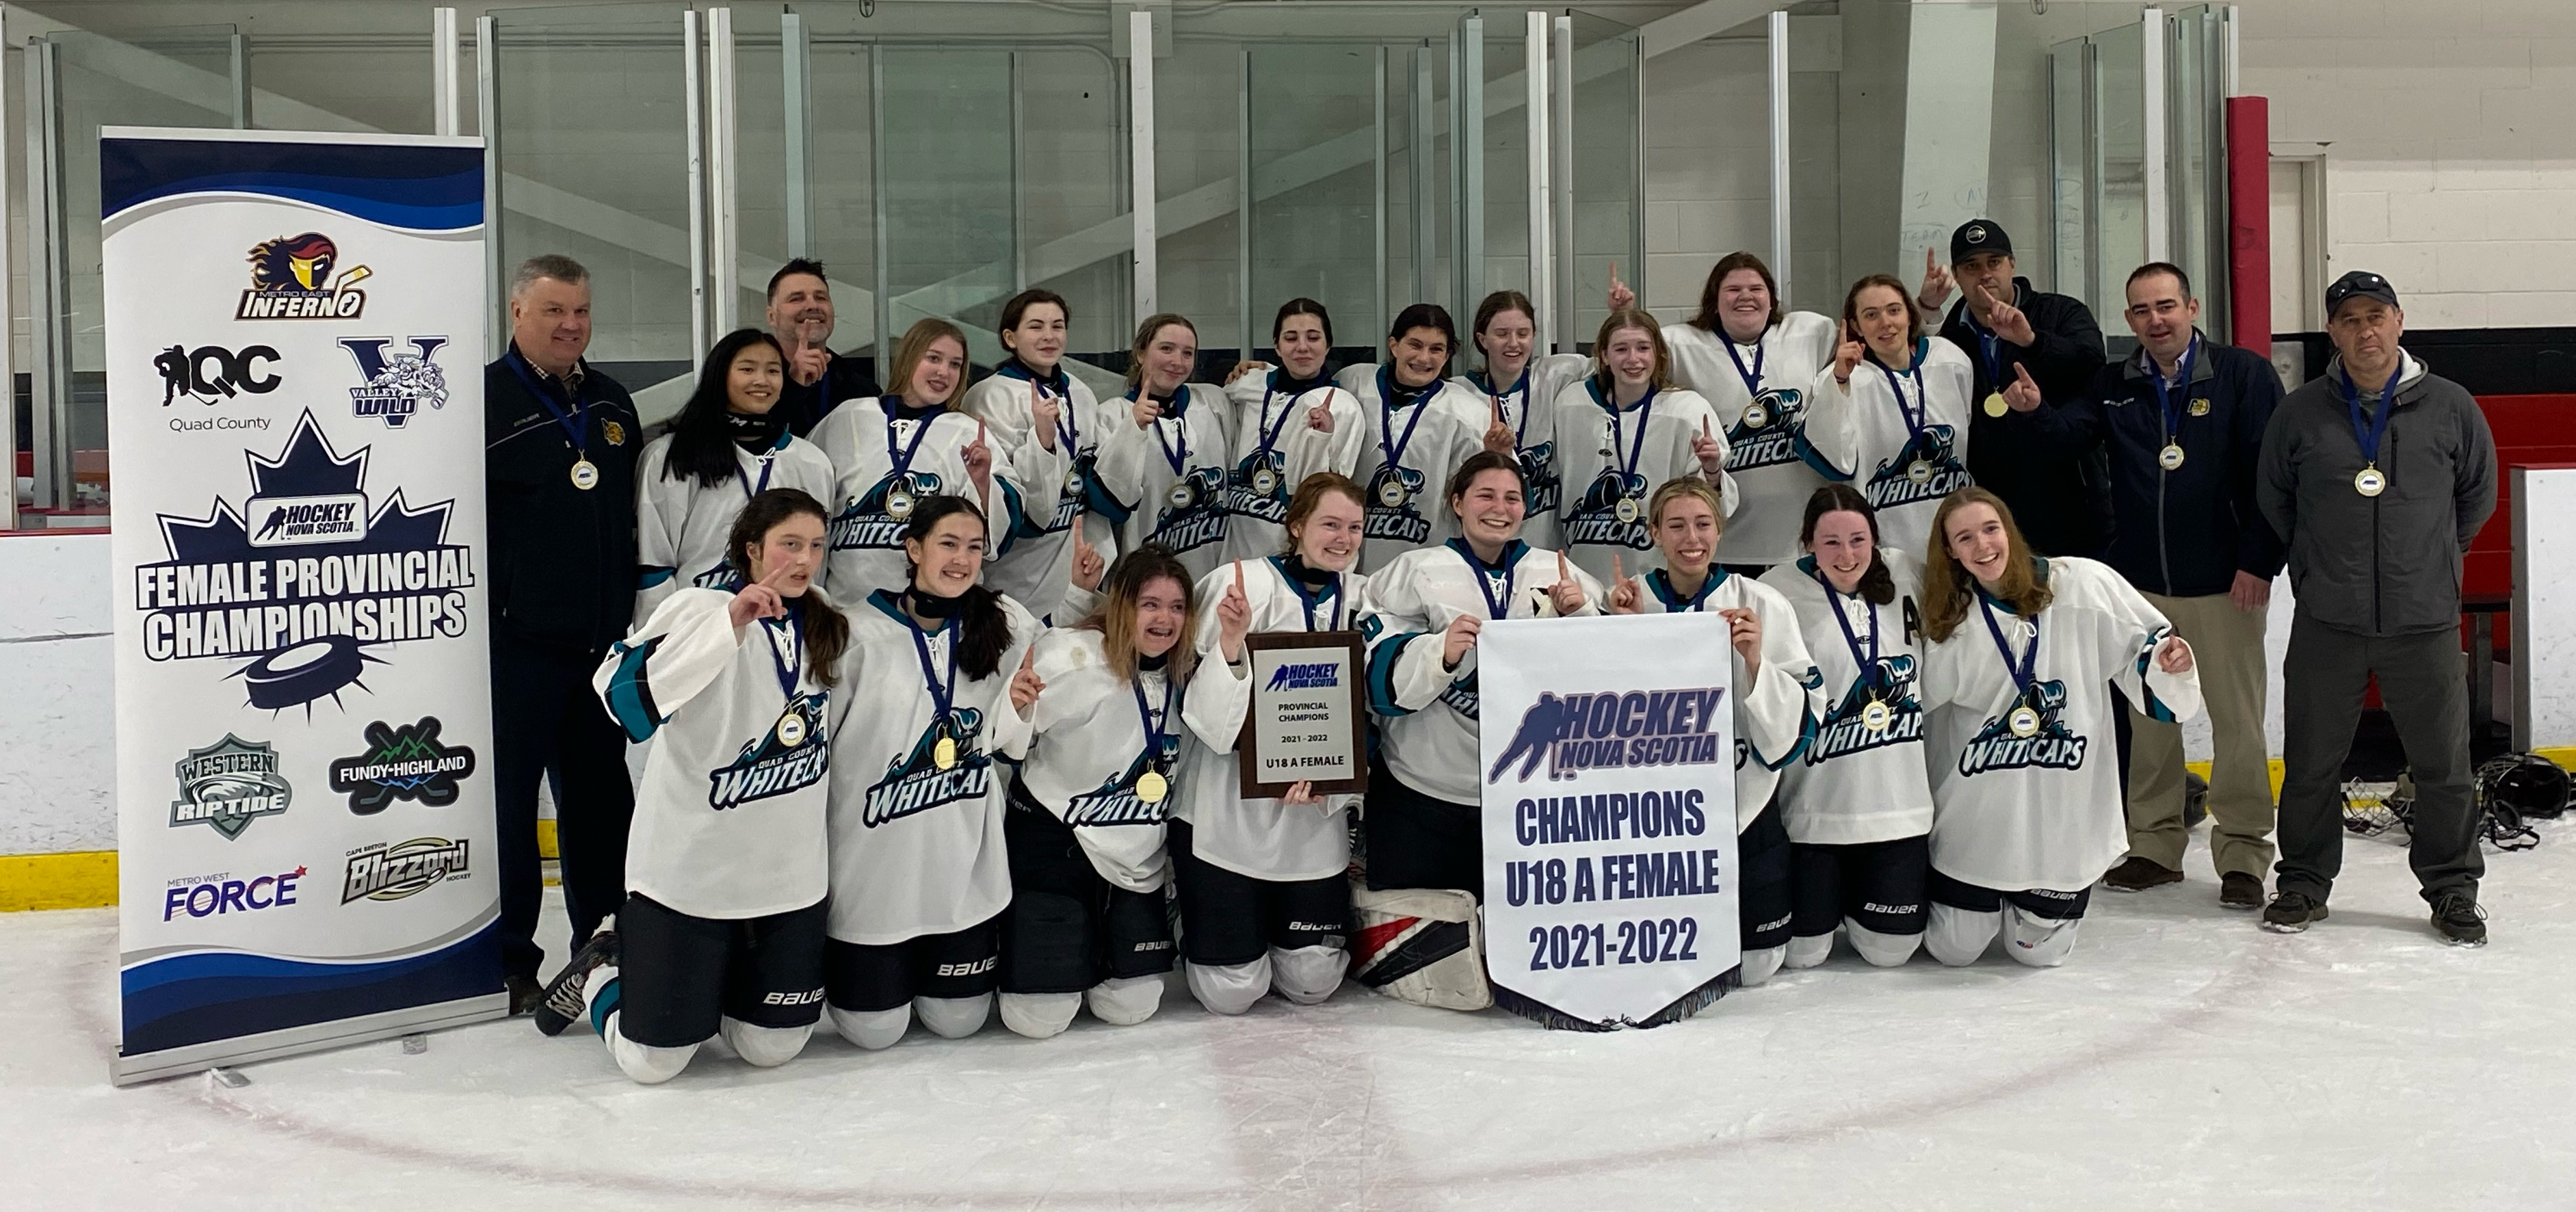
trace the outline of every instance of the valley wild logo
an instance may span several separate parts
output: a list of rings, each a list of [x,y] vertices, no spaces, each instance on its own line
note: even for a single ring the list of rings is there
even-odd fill
[[[341,903],[345,905],[360,899],[388,901],[408,898],[446,880],[465,878],[469,873],[468,840],[423,837],[392,844],[375,843],[349,851]]]
[[[191,751],[175,765],[180,797],[171,803],[171,827],[206,823],[227,840],[237,838],[257,817],[284,814],[291,800],[291,786],[279,773],[278,755],[269,743],[244,741],[229,733],[213,745]]]
[[[381,420],[390,428],[402,428],[424,402],[434,409],[443,409],[449,393],[442,369],[433,361],[437,352],[449,343],[446,336],[415,336],[408,338],[412,352],[387,355],[392,338],[344,338],[338,343],[350,354],[365,382],[350,389],[354,416]]]
[[[354,286],[373,275],[365,265],[340,269],[340,252],[332,239],[316,231],[264,241],[250,250],[251,286],[241,293],[236,320],[287,319],[357,319],[363,314],[367,294]]]
[[[459,798],[459,783],[476,771],[476,756],[469,747],[443,745],[438,737],[443,724],[436,716],[425,716],[415,723],[397,728],[383,721],[372,722],[363,730],[368,749],[357,756],[335,759],[330,766],[330,789],[349,797],[349,809],[356,815],[377,814],[396,800],[411,800],[433,807],[449,807]]]

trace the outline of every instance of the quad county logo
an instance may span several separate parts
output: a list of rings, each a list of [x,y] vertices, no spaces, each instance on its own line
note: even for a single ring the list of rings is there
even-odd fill
[[[264,742],[246,742],[229,733],[217,743],[191,751],[175,765],[179,797],[171,803],[171,828],[204,823],[228,840],[239,837],[256,818],[285,813],[291,800],[291,786],[279,773],[279,760],[272,746]]]
[[[459,638],[468,630],[466,590],[476,583],[471,550],[447,536],[452,500],[412,507],[398,485],[388,494],[369,482],[369,447],[339,454],[308,410],[275,456],[246,451],[248,491],[238,508],[218,495],[201,519],[162,513],[157,520],[169,559],[136,567],[134,589],[144,656],[151,661],[234,658],[251,706],[274,711],[307,705],[357,684],[367,662],[383,662],[369,647],[417,640]]]
[[[448,807],[457,801],[460,783],[474,773],[477,761],[472,748],[443,745],[440,740],[441,720],[427,715],[412,725],[396,727],[382,721],[371,722],[365,729],[366,751],[356,756],[336,759],[330,765],[330,785],[333,792],[348,795],[350,812],[361,816],[377,814],[396,800],[410,800],[432,807]]]
[[[1528,709],[1506,750],[1489,772],[1488,783],[1496,783],[1518,761],[1517,781],[1527,782],[1544,760],[1551,780],[1572,779],[1583,769],[1659,767],[1716,764],[1722,753],[1713,729],[1726,704],[1724,686],[1667,690],[1568,694],[1543,693]]]
[[[307,868],[299,866],[291,871],[261,875],[245,880],[226,872],[172,879],[165,892],[164,922],[172,921],[182,914],[192,919],[260,911],[297,904],[298,883],[307,873]]]
[[[164,382],[164,408],[182,399],[208,406],[217,405],[243,394],[264,395],[277,390],[282,379],[263,365],[281,361],[278,351],[268,345],[252,345],[237,351],[218,345],[201,346],[191,350],[181,344],[172,344],[154,357],[153,366]]]
[[[366,382],[349,390],[355,416],[382,420],[388,428],[401,429],[423,403],[442,410],[449,396],[443,370],[433,361],[437,352],[449,343],[446,336],[415,336],[408,338],[412,352],[387,355],[392,338],[343,338],[339,343],[353,359]]]
[[[251,286],[241,293],[236,320],[281,319],[358,319],[363,313],[367,294],[353,287],[373,274],[365,265],[340,269],[340,252],[332,239],[316,231],[264,241],[250,250]]]
[[[391,844],[376,843],[349,851],[341,903],[345,905],[360,899],[387,901],[408,898],[446,880],[466,878],[470,872],[467,840],[424,837]]]

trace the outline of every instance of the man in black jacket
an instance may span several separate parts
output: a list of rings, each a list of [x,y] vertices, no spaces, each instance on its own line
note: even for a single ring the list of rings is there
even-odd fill
[[[2271,582],[2283,564],[2282,547],[2255,500],[2255,477],[2263,436],[2283,392],[2266,358],[2210,340],[2195,328],[2200,308],[2180,267],[2160,262],[2141,267],[2128,278],[2125,318],[2142,345],[2138,356],[2101,368],[2088,388],[2055,409],[2037,408],[2037,388],[2024,371],[2007,395],[2066,453],[2104,450],[2113,505],[2107,560],[2194,646],[2213,733],[2211,858],[2221,880],[2221,903],[2231,908],[2258,909],[2273,856],[2274,809],[2265,743],[2266,618]],[[2184,756],[2179,725],[2132,713],[2128,780],[2130,855],[2104,877],[2107,887],[2128,893],[2179,880],[2186,843]]]
[[[1976,218],[1952,234],[1949,269],[1942,268],[1927,248],[1925,277],[1917,302],[1926,312],[1937,316],[1955,281],[1963,296],[1942,322],[1939,334],[1967,353],[1975,371],[1967,458],[1972,478],[2005,500],[2028,542],[2043,555],[2098,555],[2107,531],[2109,504],[2099,451],[2087,451],[2076,460],[2053,454],[2035,419],[2009,409],[2001,394],[2024,366],[2051,407],[2082,392],[2105,361],[2101,330],[2087,307],[2072,297],[2036,291],[2017,273],[2009,236],[1991,220]]]
[[[2459,590],[2464,554],[2496,503],[2496,454],[2478,401],[2401,349],[2403,319],[2393,287],[2379,275],[2354,271],[2327,289],[2328,333],[2337,353],[2324,375],[2288,395],[2267,428],[2258,476],[2259,506],[2285,542],[2297,604],[2285,667],[2285,740],[2276,893],[2263,918],[2268,929],[2294,933],[2327,916],[2327,899],[2340,865],[2343,836],[2340,778],[2372,675],[2404,748],[2416,795],[2410,823],[2410,861],[2438,932],[2452,944],[2481,945],[2488,937],[2476,889],[2483,873],[2468,747],[2466,680],[2459,640]]]
[[[836,354],[827,346],[836,325],[836,309],[822,263],[799,257],[786,262],[769,281],[765,320],[786,354],[786,377],[774,408],[786,418],[789,431],[803,438],[840,402],[880,395],[879,385],[853,360]]]
[[[533,938],[543,891],[537,840],[537,786],[550,766],[558,773],[557,842],[566,907],[576,948],[624,900],[625,845],[634,802],[624,758],[625,738],[592,690],[591,677],[610,646],[628,632],[637,580],[634,467],[643,436],[633,404],[624,388],[582,360],[591,336],[588,271],[568,257],[546,254],[521,264],[510,283],[511,348],[486,368],[488,513],[495,756],[504,971],[514,1014],[530,1009],[542,992],[535,979],[543,954]]]

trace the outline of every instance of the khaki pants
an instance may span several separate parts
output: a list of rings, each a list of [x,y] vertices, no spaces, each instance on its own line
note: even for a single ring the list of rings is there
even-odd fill
[[[2267,662],[2264,647],[2266,614],[2239,610],[2227,595],[2183,598],[2143,595],[2192,647],[2213,732],[2214,751],[2208,800],[2213,864],[2218,873],[2245,873],[2262,880],[2272,865],[2275,815],[2263,726]],[[2188,835],[2184,820],[2186,763],[2180,725],[2155,721],[2133,712],[2127,810],[2131,854],[2180,871]]]

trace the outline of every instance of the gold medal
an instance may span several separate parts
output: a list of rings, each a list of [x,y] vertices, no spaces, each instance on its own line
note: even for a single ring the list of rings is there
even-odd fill
[[[2041,726],[2041,717],[2037,711],[2027,706],[2015,707],[2008,717],[2008,727],[2015,738],[2027,738],[2037,735]]]
[[[2161,449],[2158,458],[2159,465],[2166,471],[2178,470],[2185,462],[2185,452],[2177,442],[2170,442]]]
[[[1400,508],[1409,500],[1409,491],[1400,480],[1391,475],[1379,487],[1377,493],[1380,504],[1388,508]]]
[[[585,458],[580,458],[572,465],[569,473],[570,481],[577,490],[587,491],[594,489],[600,481],[601,473],[597,466]]]
[[[1892,722],[1892,710],[1882,700],[1872,699],[1863,709],[1860,716],[1861,725],[1866,730],[1873,733],[1885,731]]]
[[[1638,519],[1642,511],[1635,497],[1623,497],[1616,504],[1614,512],[1619,522],[1626,524],[1634,524]]]
[[[1276,472],[1266,466],[1258,468],[1253,472],[1250,480],[1252,489],[1255,494],[1265,498],[1271,496],[1279,487],[1279,478]]]
[[[939,739],[934,747],[932,756],[935,767],[943,771],[953,768],[957,762],[957,747],[955,739],[943,736]]]
[[[1137,779],[1136,790],[1138,798],[1143,802],[1149,804],[1160,803],[1169,793],[1169,784],[1165,777],[1157,771],[1148,770]]]
[[[1909,481],[1917,485],[1928,484],[1932,479],[1934,472],[1933,466],[1929,461],[1917,460],[1907,466],[1906,476]]]
[[[801,746],[807,737],[807,726],[800,713],[790,711],[779,719],[775,727],[775,734],[781,746],[792,749]]]
[[[2386,476],[2373,464],[2368,465],[2354,476],[2353,482],[2355,490],[2361,495],[2368,498],[2374,498],[2382,494],[2387,486]]]
[[[1758,430],[1767,426],[1770,422],[1769,410],[1763,405],[1757,402],[1749,405],[1743,410],[1741,426],[1747,430]]]
[[[1069,496],[1079,496],[1082,491],[1083,480],[1081,471],[1077,470],[1068,472],[1065,480],[1064,491]]]
[[[887,516],[898,521],[906,520],[915,507],[915,498],[904,488],[890,488],[885,498],[885,512]]]
[[[1983,402],[1983,409],[1986,415],[1993,418],[2002,418],[2009,410],[2009,405],[2005,397],[2000,391],[1990,392]]]
[[[1167,500],[1173,509],[1188,509],[1195,499],[1195,490],[1189,480],[1185,479],[1174,484],[1167,494]]]

